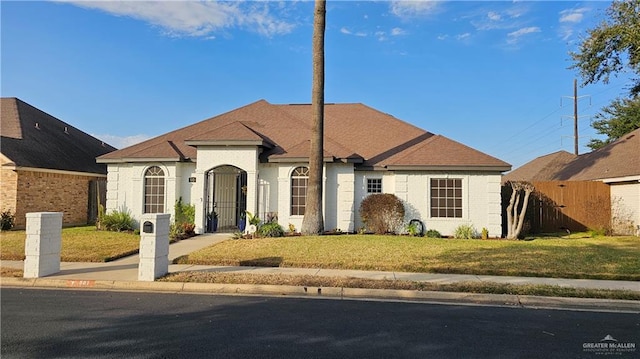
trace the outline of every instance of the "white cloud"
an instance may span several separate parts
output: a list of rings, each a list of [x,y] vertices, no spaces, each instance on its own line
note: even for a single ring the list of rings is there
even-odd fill
[[[460,34],[456,36],[456,39],[459,40],[464,40],[470,38],[471,34],[467,32],[467,33]]]
[[[564,41],[569,40],[572,36],[574,32],[574,31],[572,28],[568,27],[563,27],[563,28],[559,30],[559,34],[560,38]]]
[[[487,14],[487,17],[492,21],[500,21],[501,19],[501,15],[495,12],[491,11],[490,10]]]
[[[437,38],[439,40],[445,40],[450,36],[446,34],[440,34],[442,35],[438,35]]]
[[[366,37],[367,35],[367,33],[363,32],[358,32],[354,33],[345,27],[342,27],[340,30],[341,33],[348,35],[352,35],[360,37]]]
[[[567,9],[560,12],[560,17],[559,22],[562,23],[578,23],[582,21],[584,17],[584,14],[590,10],[587,8],[579,8],[577,9]]]
[[[391,36],[398,36],[406,34],[406,31],[398,27],[391,29]]]
[[[106,134],[104,135],[98,135],[92,134],[93,137],[97,138],[114,147],[120,149],[145,141],[152,137],[145,135],[142,134],[130,136],[118,136]]]
[[[423,16],[432,14],[436,10],[439,5],[439,1],[421,0],[395,0],[391,1],[390,8],[391,13],[401,18]]]
[[[526,27],[510,33],[509,32],[508,36],[513,37],[520,37],[524,35],[532,33],[541,32],[540,28],[538,27]]]
[[[379,41],[383,41],[387,40],[386,33],[383,31],[376,31],[375,34]]]
[[[538,27],[525,27],[527,28],[522,28],[518,30],[507,34],[508,37],[507,42],[509,44],[514,44],[518,42],[521,37],[525,35],[534,33],[541,32],[541,29]]]
[[[83,8],[100,10],[118,16],[123,16],[141,20],[162,28],[170,35],[185,36],[210,36],[213,32],[235,27],[255,32],[268,37],[291,32],[294,25],[276,17],[270,13],[272,7],[269,2],[232,2],[202,1],[95,1],[61,0]]]

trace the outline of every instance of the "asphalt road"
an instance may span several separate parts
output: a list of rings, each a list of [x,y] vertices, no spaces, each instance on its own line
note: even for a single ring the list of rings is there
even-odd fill
[[[618,351],[614,358],[640,358],[640,314],[634,314],[471,306],[393,302],[172,294],[130,292],[54,290],[1,288],[1,358],[312,358],[599,358],[603,355],[585,348],[593,343],[615,343],[610,340],[602,341],[608,334],[622,344],[633,343],[635,351]]]

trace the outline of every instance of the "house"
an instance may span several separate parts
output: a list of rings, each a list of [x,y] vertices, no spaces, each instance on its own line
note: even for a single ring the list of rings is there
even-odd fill
[[[558,152],[537,158],[504,176],[504,181],[513,180],[540,181],[600,181],[609,185],[610,191],[612,220],[630,223],[630,227],[638,232],[640,224],[640,129],[636,129],[615,141],[597,150],[577,156],[564,151]]]
[[[100,156],[97,161],[108,165],[107,210],[127,210],[138,220],[143,213],[165,212],[172,213],[174,203],[180,198],[196,207],[196,232],[232,230],[238,226],[246,209],[262,218],[275,217],[286,229],[291,224],[300,230],[303,219],[308,172],[309,142],[312,113],[310,105],[277,105],[261,100],[245,106],[123,149]],[[450,235],[459,224],[472,224],[479,228],[486,227],[492,233],[501,233],[501,212],[500,181],[502,172],[510,170],[509,164],[442,136],[433,134],[362,104],[326,104],[324,142],[324,195],[323,212],[326,230],[354,231],[364,226],[358,212],[361,201],[370,193],[392,193],[404,201],[407,221],[415,218],[423,220],[425,227]]]
[[[15,227],[20,228],[25,227],[25,214],[29,212],[55,211],[63,213],[63,224],[68,225],[86,224],[96,218],[98,183],[106,181],[106,165],[96,163],[96,157],[116,149],[70,125],[16,98],[2,98],[0,105],[1,109],[0,146],[0,180],[1,184],[0,199],[2,211],[10,210],[15,216]]]

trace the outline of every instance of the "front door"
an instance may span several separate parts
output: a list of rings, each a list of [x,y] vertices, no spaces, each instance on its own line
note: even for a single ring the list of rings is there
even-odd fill
[[[232,232],[238,230],[241,220],[246,210],[246,204],[247,176],[245,171],[233,166],[219,166],[207,172],[207,200],[205,208],[205,212],[207,216],[207,223],[206,232]]]

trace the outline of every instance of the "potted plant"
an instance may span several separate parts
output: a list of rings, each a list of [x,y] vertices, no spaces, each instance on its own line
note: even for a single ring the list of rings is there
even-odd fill
[[[215,232],[217,231],[218,223],[218,216],[217,212],[213,211],[208,214],[207,215],[207,231],[210,232]]]
[[[244,232],[244,231],[246,227],[246,216],[245,212],[241,212],[240,215],[239,219],[238,228],[240,232]]]

